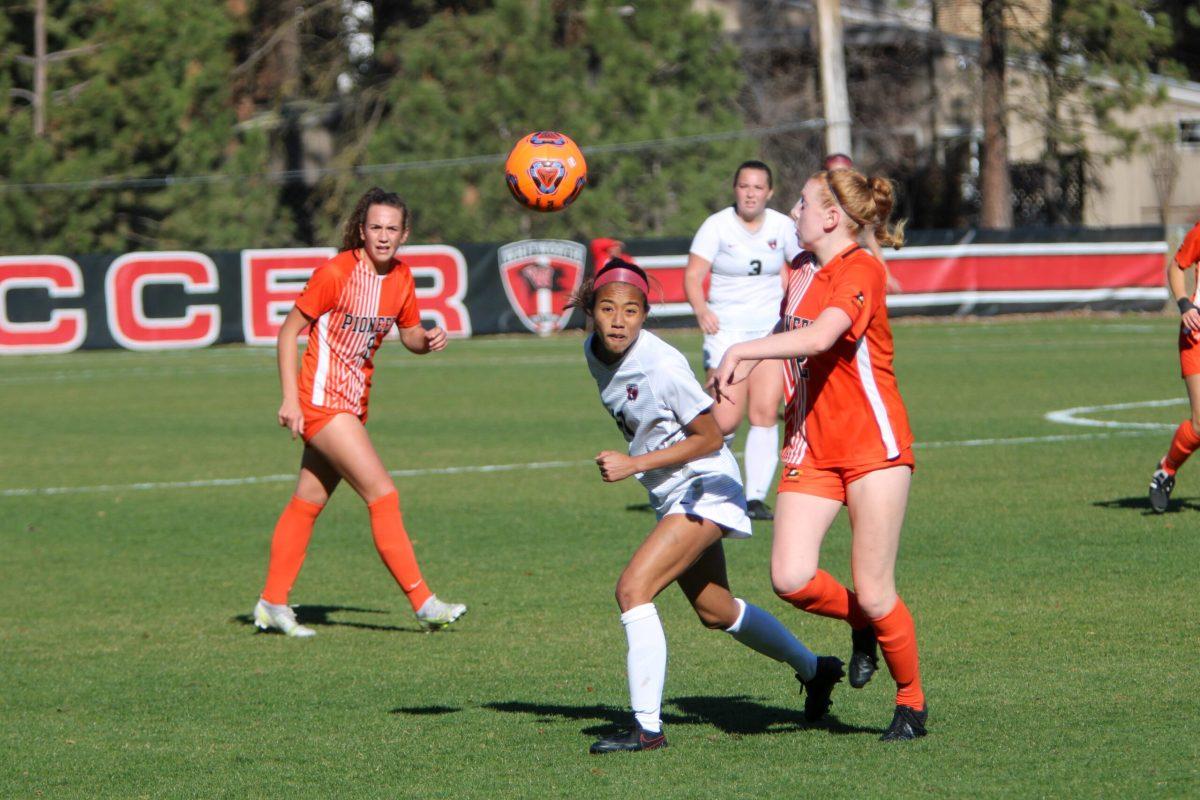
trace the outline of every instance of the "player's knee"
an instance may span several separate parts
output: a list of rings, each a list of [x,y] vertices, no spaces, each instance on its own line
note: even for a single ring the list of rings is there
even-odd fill
[[[808,586],[816,575],[816,569],[808,567],[791,565],[773,565],[771,571],[771,577],[773,589],[778,596],[783,597],[793,595]]]
[[[649,596],[644,587],[635,579],[622,575],[617,584],[615,592],[615,596],[618,606],[623,613],[637,606],[652,601],[653,598]]]
[[[878,619],[887,615],[895,605],[897,595],[893,587],[869,583],[855,584],[855,593],[859,604],[866,616],[872,619]]]
[[[699,620],[704,627],[711,630],[724,630],[733,625],[736,619],[715,609],[704,607],[693,607]]]
[[[363,500],[369,505],[397,491],[394,482],[388,477],[373,481],[362,487],[361,495]]]

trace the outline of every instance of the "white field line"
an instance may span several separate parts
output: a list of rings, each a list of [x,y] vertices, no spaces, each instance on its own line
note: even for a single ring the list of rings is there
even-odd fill
[[[0,497],[40,496],[168,489],[209,488],[295,481],[297,477],[295,473],[262,476],[184,481],[150,482],[67,487],[43,487],[0,489]],[[1109,433],[1100,433],[920,442],[914,444],[914,449],[932,449],[960,447],[1012,446],[1016,445],[1096,440],[1143,435],[1151,431],[1132,430]],[[592,465],[595,461],[588,459],[488,465],[392,470],[389,474],[395,477],[412,477],[567,468]]]
[[[1146,430],[1151,431],[1174,430],[1178,424],[1168,423],[1132,422],[1095,419],[1084,415],[1098,412],[1127,410],[1131,409],[1163,407],[1188,403],[1188,398],[1173,398],[1161,400],[1142,401],[1090,406],[1081,406],[1049,412],[1043,416],[1048,421],[1069,425],[1127,430]]]

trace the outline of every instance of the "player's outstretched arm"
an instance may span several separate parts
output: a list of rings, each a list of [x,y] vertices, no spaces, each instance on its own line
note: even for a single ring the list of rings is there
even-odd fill
[[[830,307],[823,310],[812,325],[794,330],[736,344],[727,350],[711,381],[717,390],[744,380],[749,371],[743,364],[766,359],[805,358],[827,351],[850,327],[853,321],[842,309]]]
[[[399,333],[402,344],[411,352],[415,354],[424,354],[441,350],[445,348],[447,343],[447,335],[443,329],[437,326],[427,330],[418,324],[412,327],[400,329]]]

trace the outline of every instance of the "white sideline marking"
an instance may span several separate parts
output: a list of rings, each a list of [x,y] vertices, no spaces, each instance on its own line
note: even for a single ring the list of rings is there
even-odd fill
[[[179,488],[205,488],[294,481],[298,478],[296,473],[261,476],[252,476],[239,478],[207,479],[187,481],[147,482],[116,485],[100,485],[73,487],[20,488],[0,490],[0,497],[94,493],[113,491],[137,491]],[[415,477],[431,475],[448,474],[500,472],[506,471],[546,469],[592,464],[592,460],[582,461],[556,461],[510,464],[393,470],[388,473],[396,477]]]
[[[1048,412],[1043,416],[1048,421],[1070,425],[1131,430],[1173,430],[1178,425],[1170,423],[1129,422],[1095,419],[1079,415],[1105,411],[1115,411],[1142,408],[1162,407],[1189,403],[1187,398],[1174,398],[1162,400],[1142,401],[1092,406],[1083,406]]]
[[[150,482],[69,487],[14,488],[0,490],[0,497],[15,497],[96,493],[115,491],[141,491],[161,489],[208,488],[294,481],[298,475],[290,473],[262,476],[184,481]],[[1142,435],[1151,432],[1146,430],[1131,430],[1108,433],[1100,433],[918,442],[913,445],[914,449],[933,449],[955,447],[1008,446],[1029,444],[1095,440]],[[388,473],[395,477],[418,477],[436,475],[483,473],[562,468],[593,465],[594,461],[590,459],[507,464],[393,470]]]

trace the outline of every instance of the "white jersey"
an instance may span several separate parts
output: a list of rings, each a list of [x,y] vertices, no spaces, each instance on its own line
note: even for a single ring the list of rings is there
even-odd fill
[[[602,403],[613,417],[627,442],[629,455],[634,457],[669,447],[686,437],[685,426],[713,404],[712,398],[703,391],[686,359],[680,352],[649,331],[643,330],[621,360],[608,366],[595,357],[592,348],[593,333],[585,340],[584,349],[589,369],[599,388]],[[723,443],[719,450],[684,464],[651,470],[635,475],[649,493],[651,502],[660,518],[668,513],[693,513],[712,520],[733,536],[748,536],[750,532],[738,465],[728,448]]]
[[[690,248],[691,253],[712,263],[712,273],[708,301],[709,308],[716,314],[723,329],[746,331],[771,328],[778,319],[783,293],[781,271],[801,250],[793,221],[786,215],[771,209],[765,209],[762,224],[756,232],[748,231],[732,206],[709,216],[696,233]]]

